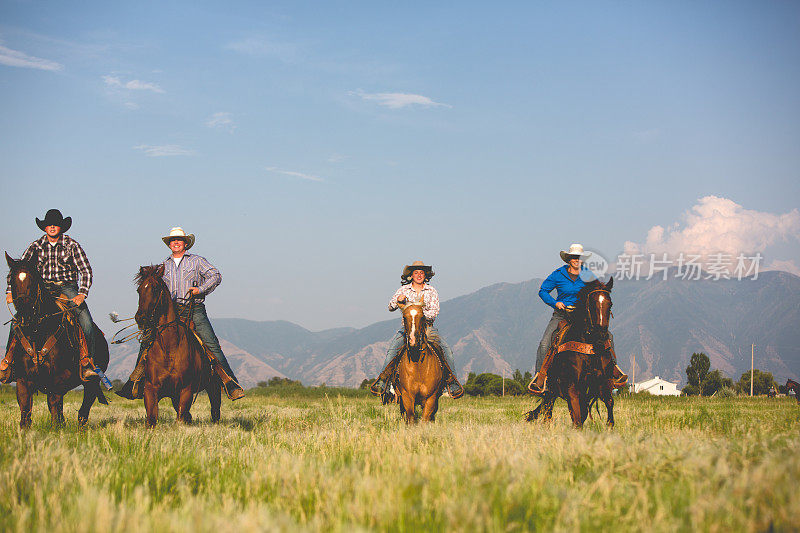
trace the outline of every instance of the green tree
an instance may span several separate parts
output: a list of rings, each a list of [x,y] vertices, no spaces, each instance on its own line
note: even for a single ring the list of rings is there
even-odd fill
[[[710,361],[708,357],[705,353],[702,352],[698,353],[693,353],[689,365],[686,370],[688,384],[698,388],[698,390],[701,390],[701,385],[709,372],[710,366]]]
[[[775,384],[773,376],[770,372],[763,372],[757,369],[754,369],[753,374],[753,395],[759,395],[766,394]],[[751,374],[750,371],[743,373],[739,381],[736,385],[737,389],[740,393],[749,395],[750,391],[750,380]]]
[[[701,392],[703,396],[711,396],[727,384],[724,380],[733,381],[724,377],[719,370],[714,370],[709,372],[703,381],[701,387]]]
[[[371,381],[370,379],[366,378],[361,383],[359,387],[361,389],[367,389],[370,387]]]

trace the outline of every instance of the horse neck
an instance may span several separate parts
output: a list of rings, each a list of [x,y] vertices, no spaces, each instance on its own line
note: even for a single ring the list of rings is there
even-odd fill
[[[164,286],[163,291],[163,298],[165,302],[162,306],[163,309],[158,309],[158,324],[163,325],[175,322],[178,315],[176,305],[171,296],[168,290]]]

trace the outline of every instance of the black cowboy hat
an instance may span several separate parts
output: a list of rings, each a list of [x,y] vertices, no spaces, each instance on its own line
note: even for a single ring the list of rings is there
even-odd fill
[[[61,228],[61,232],[62,234],[67,232],[71,226],[72,222],[71,216],[64,218],[58,209],[51,209],[47,211],[43,221],[36,217],[36,224],[43,232],[47,226],[57,226]]]

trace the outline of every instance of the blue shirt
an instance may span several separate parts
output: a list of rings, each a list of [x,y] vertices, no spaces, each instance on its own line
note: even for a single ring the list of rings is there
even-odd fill
[[[206,295],[212,292],[221,282],[221,273],[202,256],[185,253],[177,266],[171,255],[164,261],[165,269],[163,277],[171,293],[172,298],[179,301],[184,299],[189,288],[198,287],[200,292],[194,299],[199,302],[203,302]]]
[[[578,292],[587,284],[583,278],[590,276],[590,271],[582,266],[580,275],[573,281],[568,272],[568,265],[565,265],[552,272],[544,281],[541,285],[539,292],[540,298],[548,305],[555,309],[556,301],[562,302],[566,306],[571,306],[576,304]],[[557,299],[554,299],[550,294],[555,288],[557,291]]]

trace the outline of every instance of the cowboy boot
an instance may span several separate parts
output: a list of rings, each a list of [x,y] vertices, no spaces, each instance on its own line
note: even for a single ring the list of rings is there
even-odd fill
[[[78,331],[78,340],[80,357],[79,368],[79,375],[82,382],[87,382],[93,379],[99,379],[99,375],[94,371],[95,365],[89,353],[87,340],[83,331],[79,326]]]
[[[0,363],[0,383],[8,384],[11,381],[12,373],[13,353],[17,343],[17,339],[15,335],[12,334],[5,356]]]
[[[536,374],[528,386],[528,389],[532,394],[540,396],[544,394],[547,389],[546,385],[547,379],[547,374],[550,365],[555,355],[556,351],[552,345],[547,353],[540,369]]]
[[[142,356],[138,359],[135,367],[127,382],[124,384],[120,390],[115,392],[119,396],[128,399],[139,399],[143,398],[143,389],[144,365],[145,357]]]
[[[395,371],[396,363],[399,357],[395,356],[386,366],[375,381],[370,386],[370,392],[376,396],[381,396],[388,387],[388,385]]]
[[[244,397],[244,391],[236,379],[228,374],[216,358],[208,352],[206,352],[212,360],[212,363],[215,368],[217,374],[220,378],[222,382],[223,390],[230,400],[234,401]]]
[[[620,368],[617,364],[617,360],[615,352],[613,345],[609,347],[609,349],[614,367],[612,371],[612,388],[622,388],[627,384],[628,376],[622,372]]]

